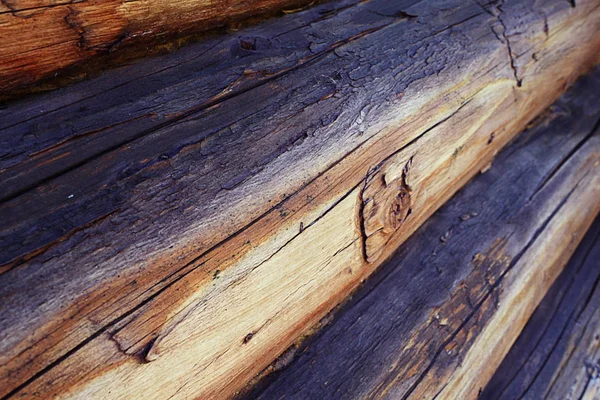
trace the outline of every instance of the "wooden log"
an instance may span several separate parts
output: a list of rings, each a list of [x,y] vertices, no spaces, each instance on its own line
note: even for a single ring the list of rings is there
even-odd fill
[[[322,6],[187,49],[167,57],[126,67],[95,80],[6,106],[1,112],[3,131],[1,230],[0,395],[17,397],[54,396],[129,397],[228,397],[268,364],[364,279],[446,200],[491,160],[497,151],[598,58],[600,10],[595,1],[582,1],[575,7],[558,0],[539,6],[517,1],[499,6],[453,1],[372,1]],[[242,47],[239,37],[255,39],[256,51]],[[385,237],[373,232],[378,223],[383,224]],[[405,194],[398,202],[393,187]]]
[[[142,54],[138,49],[142,46],[151,46],[157,41],[204,31],[254,16],[285,10],[290,11],[309,4],[311,0],[292,0],[210,1],[188,0],[172,2],[144,0],[133,1],[121,0],[100,1],[96,0],[73,1],[69,0],[3,0],[0,4],[0,90],[0,96],[33,84],[44,78],[56,77],[66,68],[104,54],[118,55],[128,55],[132,50]]]
[[[472,181],[439,210],[355,293],[347,304],[326,318],[329,324],[305,341],[294,346],[264,373],[271,372],[242,398],[268,399],[281,398],[309,399],[316,398],[339,399],[379,398],[386,399],[486,399],[501,394],[493,384],[481,397],[481,390],[498,366],[548,288],[560,272],[598,212],[600,137],[600,68],[594,74],[583,79],[551,108],[538,123],[500,153],[490,169]],[[562,359],[554,359],[548,369],[553,371],[570,353],[581,332],[588,336],[580,344],[582,352],[566,369],[562,381],[572,383],[576,378],[581,390],[587,381],[579,379],[585,371],[582,361],[583,350],[597,358],[597,323],[591,320],[600,314],[588,294],[597,289],[598,261],[584,244],[581,250],[588,259],[587,269],[577,273],[578,264],[564,276],[579,274],[571,297],[579,302],[579,309],[590,302],[578,325],[576,313],[546,313],[543,304],[531,321],[534,330],[556,338],[567,319],[576,336],[562,338]],[[514,362],[497,371],[498,382],[519,382],[511,378],[518,370]],[[504,399],[517,399],[523,393],[534,399],[545,398],[543,389],[528,392],[506,391]],[[536,351],[552,352],[552,343],[528,336],[527,345],[538,344]],[[517,343],[514,356],[525,362],[527,352]],[[532,354],[528,361],[543,365],[544,359]],[[546,323],[539,324],[540,318],[553,321],[555,329]],[[597,241],[597,230],[591,233]]]
[[[600,278],[600,220],[597,219],[573,257],[540,304],[511,349],[481,395],[481,399],[531,399],[538,398],[561,399],[594,399],[600,396],[599,364],[600,356],[599,338],[600,328],[600,289],[598,285]]]

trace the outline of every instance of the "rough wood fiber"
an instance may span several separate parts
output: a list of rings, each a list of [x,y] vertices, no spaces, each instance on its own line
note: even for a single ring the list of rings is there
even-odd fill
[[[0,113],[3,124],[0,180],[2,271],[0,278],[0,395],[18,397],[57,396],[146,398],[225,397],[235,392],[334,306],[475,173],[488,165],[496,152],[582,72],[598,60],[600,8],[596,1],[531,3],[520,1],[484,5],[459,1],[380,1],[328,4],[184,50],[170,56],[122,68],[101,78],[6,106]],[[395,201],[386,188],[395,188],[405,194]],[[383,225],[384,236],[370,234],[377,224]]]
[[[299,346],[293,347],[269,370],[274,371],[244,397],[262,399],[374,399],[475,399],[554,279],[567,261],[600,208],[600,128],[600,68],[594,74],[583,79],[547,112],[538,124],[520,136],[498,156],[491,168],[468,184],[426,222],[330,319],[329,325]],[[568,355],[583,332],[589,336],[580,342],[581,354],[565,368],[561,390],[576,379],[580,390],[587,384],[580,379],[587,370],[582,361],[584,351],[595,364],[597,357],[597,322],[592,321],[599,313],[588,294],[597,289],[598,261],[582,244],[587,261],[580,273],[576,270],[580,263],[565,272],[558,282],[575,279],[571,289],[573,304],[582,309],[589,304],[578,323],[577,313],[562,307],[556,315],[539,310],[530,324],[552,319],[552,326],[544,322],[536,331],[552,337],[540,342],[530,336],[525,345],[538,344],[537,353],[550,351],[554,340],[568,320],[574,335],[565,335],[546,371],[545,382]],[[516,361],[497,372],[500,383],[507,378],[516,386],[525,370],[514,379]],[[545,388],[534,388],[528,393],[532,399],[542,398]],[[495,398],[492,394],[501,394],[495,384],[479,398]],[[518,399],[521,391],[505,392],[503,399]],[[523,349],[518,342],[515,355],[522,363]],[[540,365],[543,361],[533,353],[529,360]]]
[[[557,279],[492,378],[481,395],[480,399],[599,399],[600,343],[600,221],[597,219],[563,272]]]
[[[124,47],[130,51],[133,45],[151,45],[155,41],[169,37],[202,31],[253,16],[281,10],[289,10],[309,4],[311,0],[255,0],[245,1],[223,0],[216,1],[196,0],[163,1],[143,0],[130,1],[126,0],[1,0],[0,5],[0,95],[23,86],[30,85],[43,78],[51,77],[62,69],[89,59],[97,55],[118,52]]]

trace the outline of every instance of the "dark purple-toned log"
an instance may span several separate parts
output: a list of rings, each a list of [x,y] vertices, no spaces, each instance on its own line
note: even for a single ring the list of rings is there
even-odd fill
[[[481,395],[480,399],[568,399],[597,399],[600,393],[600,219],[597,219],[563,272],[557,279],[492,378]]]
[[[600,68],[580,82],[548,110],[538,122],[499,154],[492,167],[467,185],[439,210],[353,295],[351,300],[330,316],[328,325],[303,343],[293,347],[264,373],[269,373],[242,397],[250,399],[368,399],[475,398],[487,378],[469,368],[469,359],[479,357],[492,373],[513,341],[499,330],[488,335],[501,344],[496,348],[487,341],[482,349],[480,343],[494,321],[515,326],[517,335],[525,320],[516,304],[532,302],[535,308],[535,293],[543,291],[569,258],[553,265],[551,259],[561,252],[561,247],[547,246],[537,258],[532,256],[547,240],[567,244],[569,256],[583,235],[551,227],[571,207],[575,188],[584,183],[574,173],[588,164],[590,155],[598,161],[600,138]],[[598,265],[598,244],[591,253],[590,242],[584,244],[553,290],[559,295],[565,283],[571,282],[565,308],[548,303],[541,306],[531,324],[536,326],[509,357],[512,361],[501,369],[487,393],[492,397],[506,384],[531,353],[532,371],[539,371],[538,353],[546,352],[551,356],[566,357],[565,347],[585,332],[597,347],[597,336],[589,336],[589,331],[597,326],[599,296],[590,294],[597,289]],[[552,360],[538,379],[546,382],[526,393],[537,399],[549,388],[544,386],[561,359]],[[473,381],[475,390],[458,392],[453,384],[458,379]],[[598,210],[585,208],[570,211],[583,214],[588,227]],[[516,399],[522,392],[510,386],[503,399]],[[520,284],[526,285],[515,304],[510,295]],[[551,350],[557,334],[570,332],[574,335],[562,337],[558,348]],[[591,232],[591,241],[596,240],[600,221]],[[513,381],[515,385],[527,376],[523,370]],[[534,273],[535,289],[525,278]],[[536,336],[541,332],[549,336],[539,343]],[[587,324],[594,317],[597,325]],[[586,366],[578,364],[581,373]]]
[[[344,1],[321,5],[187,47],[176,53],[122,67],[96,79],[5,105],[1,110],[0,202],[0,397],[63,397],[226,398],[243,386],[356,287],[459,188],[490,163],[496,153],[584,72],[600,60],[600,7],[595,0],[580,0],[575,7],[563,0],[478,3],[459,0]],[[592,210],[600,203],[592,184],[574,196]],[[567,230],[575,235],[586,225],[577,218]]]

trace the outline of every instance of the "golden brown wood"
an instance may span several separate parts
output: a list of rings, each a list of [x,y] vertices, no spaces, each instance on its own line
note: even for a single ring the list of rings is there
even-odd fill
[[[512,269],[505,284],[506,290],[497,297],[500,309],[480,334],[464,360],[444,381],[444,386],[439,395],[439,399],[477,398],[477,394],[484,387],[495,371],[548,289],[569,259],[578,244],[593,221],[600,208],[598,201],[600,197],[600,181],[597,167],[600,163],[598,149],[594,149],[595,154],[591,160],[591,164],[597,166],[592,171],[589,179],[574,177],[582,186],[570,196],[558,215],[545,228],[542,235]],[[580,212],[581,208],[590,211],[585,213]]]
[[[131,52],[131,45],[152,46],[154,42],[178,35],[200,32],[253,16],[283,10],[289,10],[309,4],[311,0],[256,0],[246,1],[224,0],[215,1],[201,0],[168,1],[140,0],[133,1],[119,0],[85,0],[81,1],[59,0],[3,0],[0,4],[0,95],[23,86],[28,86],[44,78],[50,78],[62,69],[92,58],[97,55],[118,52],[125,46]]]
[[[4,308],[0,337],[0,394],[33,399],[39,393],[49,397],[178,398],[224,398],[232,395],[342,299],[366,277],[462,185],[491,162],[496,152],[552,101],[581,73],[598,61],[600,9],[594,0],[580,1],[576,8],[557,1],[545,19],[536,14],[537,30],[506,39],[498,8],[483,9],[472,2],[438,10],[422,2],[392,15],[372,13],[364,29],[329,44],[313,42],[309,54],[272,76],[246,70],[195,114],[194,104],[179,108],[171,120],[173,103],[142,121],[159,125],[88,159],[74,161],[66,168],[9,196],[2,211],[15,237],[17,231],[28,250],[12,249],[0,278]],[[53,210],[97,192],[104,201],[127,182],[134,182],[130,191],[90,219],[76,220],[91,203],[83,200],[73,213],[51,215],[42,234],[75,220],[73,229],[47,238],[32,228]],[[409,36],[406,26],[419,33],[394,61],[411,65],[393,75],[394,65],[381,73],[386,85],[376,86],[366,72],[386,66],[397,45],[387,40]],[[201,184],[210,185],[239,163],[257,159],[241,177],[235,175],[209,196]],[[31,159],[53,155],[39,164],[48,169],[77,152],[56,153],[67,140],[32,154]],[[235,142],[230,148],[210,147],[215,142],[249,132],[255,133],[256,142]],[[376,220],[386,228],[384,239],[366,240],[362,230],[374,230]],[[220,117],[228,123],[194,142],[191,138]],[[377,165],[384,172],[385,186],[365,185]],[[275,140],[300,126],[306,129],[297,140]],[[29,278],[37,284],[35,294],[17,290]],[[266,77],[232,96],[227,93],[250,80]],[[357,7],[394,7],[388,2],[372,2]],[[409,80],[402,92],[396,92],[396,82]],[[218,152],[233,153],[226,159],[210,158]],[[203,171],[223,162],[207,179]],[[129,133],[114,123],[115,133]],[[267,146],[285,150],[268,154]],[[306,85],[306,78],[322,79]],[[29,310],[27,315],[9,310]]]
[[[520,345],[515,356],[528,358],[541,369],[516,368],[514,361],[496,373],[496,380],[507,382],[515,375],[532,375],[544,369],[535,386],[528,386],[526,381],[503,393],[495,386],[481,393],[477,385],[485,382],[486,377],[479,369],[469,370],[476,363],[493,370],[516,336],[510,330],[520,330],[530,311],[564,262],[598,211],[598,166],[600,149],[600,69],[583,78],[526,131],[501,152],[487,172],[476,177],[439,210],[372,276],[356,291],[348,302],[324,319],[328,325],[311,338],[296,343],[265,372],[274,371],[242,398],[267,400],[275,398],[380,399],[466,398],[493,399],[539,398],[549,390],[551,373],[566,377],[553,393],[563,399],[574,381],[578,382],[577,399],[588,379],[580,379],[587,366],[595,368],[594,341],[590,334],[581,343],[577,356],[572,357],[570,371],[561,372],[560,364],[571,357],[570,343],[577,341],[583,331],[593,332],[595,328],[590,318],[600,298],[591,299],[591,291],[596,291],[600,245],[590,254],[589,247],[577,250],[579,260],[587,259],[587,265],[570,289],[569,301],[577,302],[591,311],[580,317],[578,310],[536,310],[537,320],[527,323],[545,335],[561,337],[559,344],[528,335],[529,346]],[[577,269],[570,263],[559,280],[564,284],[574,281],[563,274]],[[599,218],[591,238],[598,236]],[[540,356],[546,352],[553,353],[550,359]],[[510,296],[519,290],[518,302]],[[531,346],[538,347],[536,354],[530,354]],[[552,318],[552,326],[540,322]],[[487,334],[489,340],[482,346],[481,341]]]

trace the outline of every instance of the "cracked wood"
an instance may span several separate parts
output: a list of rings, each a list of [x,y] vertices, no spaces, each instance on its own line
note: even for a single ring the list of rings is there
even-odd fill
[[[590,397],[597,390],[598,316],[598,245],[583,244],[549,293],[551,297],[568,282],[571,286],[564,306],[542,304],[525,329],[525,341],[520,339],[492,380],[487,390],[482,390],[546,291],[567,261],[600,208],[600,69],[596,69],[551,107],[538,122],[498,155],[491,168],[468,184],[427,221],[392,257],[355,292],[346,304],[326,318],[328,324],[310,338],[288,349],[281,361],[267,370],[272,372],[240,398],[264,399],[283,398],[308,399],[469,399],[566,398],[570,388],[579,395],[586,389]],[[596,241],[600,224],[598,219],[590,238]],[[532,373],[540,371],[533,386]]]
[[[517,87],[504,44],[491,29],[497,18],[474,2],[370,1],[320,6],[185,49],[171,55],[127,66],[94,80],[10,104],[0,111],[3,123],[2,188],[2,255],[0,334],[0,387],[2,396],[69,395],[102,395],[116,385],[127,393],[149,397],[228,396],[258,372],[347,294],[474,174],[488,165],[496,152],[582,72],[597,61],[599,10],[594,1],[580,2],[575,9],[559,1],[537,6],[516,1],[502,5],[503,15],[519,65],[522,85]],[[385,160],[395,167],[390,176],[400,176],[411,156],[413,160],[404,180],[411,190],[411,212],[389,236],[376,262],[366,264],[357,208],[368,171]]]

